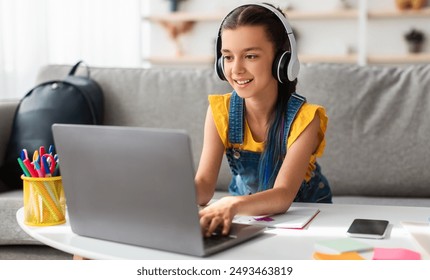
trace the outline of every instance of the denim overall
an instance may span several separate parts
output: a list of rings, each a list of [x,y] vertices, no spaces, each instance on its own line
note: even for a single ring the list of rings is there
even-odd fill
[[[239,148],[243,144],[244,132],[244,100],[238,96],[233,90],[230,101],[228,138],[233,147],[226,149],[226,154],[232,174],[232,179],[228,189],[231,195],[249,195],[257,192],[259,188],[258,168],[261,153],[242,150]],[[320,166],[316,162],[316,168],[313,172],[309,183],[304,180],[294,200],[296,202],[316,202],[331,203],[332,195],[327,179],[322,175]],[[304,97],[295,93],[289,98],[285,119],[282,153],[285,157],[287,151],[286,142],[293,121],[297,113],[305,101]]]

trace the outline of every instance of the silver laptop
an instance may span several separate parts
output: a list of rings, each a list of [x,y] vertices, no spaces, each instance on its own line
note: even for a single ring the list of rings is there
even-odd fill
[[[206,256],[230,247],[253,237],[263,232],[265,227],[233,224],[229,236],[216,235],[210,238],[204,238],[200,227],[194,180],[194,169],[189,137],[184,131],[175,130],[107,126],[54,124],[52,128],[56,148],[60,161],[60,167],[67,203],[69,218],[72,231],[79,235],[197,256]]]

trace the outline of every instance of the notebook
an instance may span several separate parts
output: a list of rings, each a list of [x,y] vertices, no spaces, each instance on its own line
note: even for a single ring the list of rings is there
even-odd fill
[[[60,167],[67,204],[70,225],[73,232],[79,235],[196,256],[205,256],[215,253],[252,238],[264,232],[265,227],[233,224],[229,237],[204,238],[200,227],[194,182],[194,169],[189,137],[185,131],[177,130],[109,126],[54,124],[52,128],[55,144],[60,162]]]
[[[318,208],[309,207],[305,207],[291,206],[286,213],[264,216],[237,216],[232,220],[236,223],[260,225],[272,228],[299,229],[304,229],[315,217],[320,211]]]

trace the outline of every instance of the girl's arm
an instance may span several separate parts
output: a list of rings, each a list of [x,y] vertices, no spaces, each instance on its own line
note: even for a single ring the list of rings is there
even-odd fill
[[[287,211],[294,199],[305,177],[311,155],[314,153],[322,139],[320,135],[320,120],[317,114],[312,121],[296,140],[289,148],[287,154],[281,167],[272,189],[246,196],[231,196],[222,198],[213,204],[200,211],[200,221],[206,235],[209,236],[219,226],[223,226],[223,234],[228,234],[233,217],[237,214],[246,215],[260,215],[280,213]]]
[[[197,201],[199,205],[206,205],[213,196],[224,152],[224,146],[218,134],[213,118],[212,112],[209,106],[207,113],[205,123],[203,147],[199,165],[195,178],[195,183],[197,191]]]

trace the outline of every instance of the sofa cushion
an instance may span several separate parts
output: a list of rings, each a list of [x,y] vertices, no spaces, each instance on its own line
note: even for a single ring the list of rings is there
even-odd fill
[[[22,190],[15,190],[11,191],[0,193],[0,219],[1,223],[0,230],[0,245],[25,244],[42,244],[35,240],[21,230],[16,220],[16,213],[19,208],[23,207],[23,194]]]
[[[351,65],[317,64],[309,64],[302,67],[299,77],[298,92],[307,97],[309,102],[320,104],[326,107],[329,119],[326,151],[320,161],[323,171],[327,176],[335,195],[430,197],[430,174],[427,170],[430,163],[430,151],[428,142],[430,138],[430,65],[418,65],[406,67],[355,66]]]
[[[307,97],[309,102],[326,106],[329,119],[326,152],[320,160],[323,171],[330,181],[334,195],[352,195],[430,197],[429,176],[425,168],[430,161],[430,156],[427,150],[426,142],[430,135],[430,118],[426,117],[430,112],[428,104],[430,89],[430,79],[430,65],[399,67],[364,66],[333,64],[303,64],[298,79],[298,92]],[[225,82],[219,81],[211,69],[156,69],[96,68],[92,67],[92,76],[102,87],[105,94],[105,123],[115,125],[161,127],[186,129],[191,135],[194,158],[197,167],[203,139],[203,127],[208,94],[229,92],[232,88]],[[63,78],[70,66],[47,66],[40,71],[38,82],[57,77]],[[219,179],[218,190],[226,190],[230,177],[228,167],[224,162]]]

